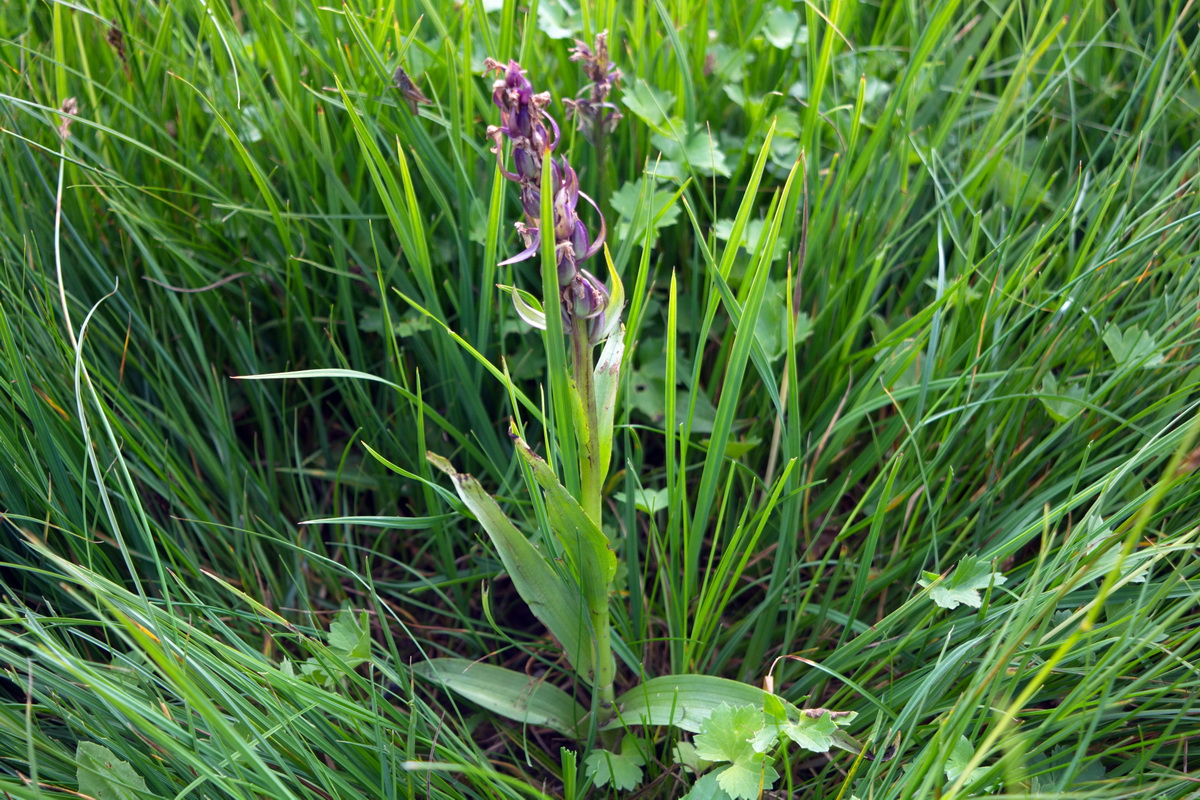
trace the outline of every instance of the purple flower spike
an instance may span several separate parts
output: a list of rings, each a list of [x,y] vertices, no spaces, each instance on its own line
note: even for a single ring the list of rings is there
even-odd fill
[[[577,128],[582,131],[591,143],[597,147],[600,136],[613,132],[622,115],[614,104],[607,101],[608,95],[621,78],[621,73],[610,61],[607,43],[607,30],[596,34],[594,48],[579,40],[575,40],[575,47],[571,49],[570,60],[582,62],[585,73],[591,81],[584,89],[585,96],[564,100],[568,116],[576,120]]]
[[[589,339],[595,344],[611,332],[620,313],[620,303],[614,303],[607,288],[596,278],[577,265],[598,252],[603,245],[606,228],[601,214],[599,235],[593,239],[577,213],[580,196],[600,214],[595,202],[579,190],[579,177],[564,156],[551,162],[551,174],[553,213],[553,237],[542,237],[540,230],[542,165],[544,155],[555,150],[561,134],[556,123],[545,111],[550,102],[549,92],[536,93],[519,64],[512,60],[506,65],[489,58],[485,60],[486,71],[501,73],[493,85],[493,99],[501,114],[501,124],[487,129],[502,176],[519,184],[522,209],[526,219],[515,224],[527,247],[523,251],[499,264],[506,265],[529,259],[540,249],[544,241],[552,241],[555,249],[563,323],[569,328],[578,320],[586,321]],[[507,138],[511,142],[514,171],[506,169],[503,141]],[[602,37],[597,37],[597,44],[607,64],[607,54]],[[606,67],[609,83],[619,77],[618,71]],[[568,104],[568,113],[579,106]]]

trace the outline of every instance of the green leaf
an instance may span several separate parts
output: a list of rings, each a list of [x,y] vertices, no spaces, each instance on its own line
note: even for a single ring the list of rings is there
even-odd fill
[[[697,129],[683,136],[668,136],[657,132],[652,138],[652,144],[661,150],[668,159],[681,161],[689,165],[700,174],[710,176],[715,174],[725,177],[730,176],[730,170],[724,153],[708,131]]]
[[[526,463],[545,495],[547,512],[551,526],[588,596],[589,603],[606,604],[608,587],[616,573],[617,565],[616,556],[607,537],[587,515],[574,497],[561,485],[549,464],[532,450],[528,444],[513,429],[512,435],[517,453]]]
[[[538,28],[550,39],[562,39],[571,38],[579,34],[582,30],[582,16],[578,8],[573,6],[565,0],[542,0],[537,6]]]
[[[1033,776],[1031,783],[1032,794],[1053,794],[1082,787],[1081,785],[1102,780],[1107,772],[1097,757],[1082,763],[1077,770],[1071,770],[1072,748],[1064,746],[1057,746],[1048,757],[1044,757],[1033,765],[1032,770],[1040,773]]]
[[[101,745],[85,741],[78,744],[75,756],[77,766],[76,777],[79,793],[100,800],[143,800],[147,797],[157,797],[149,792],[145,781],[128,762],[118,759],[112,751]]]
[[[1078,400],[1084,398],[1083,388],[1079,386],[1068,387],[1061,387],[1052,373],[1047,373],[1043,381],[1042,394],[1039,398],[1053,420],[1059,423],[1067,422],[1079,414],[1083,406]]]
[[[837,728],[830,714],[827,712],[814,718],[802,713],[797,722],[786,724],[781,731],[795,743],[804,748],[819,753],[827,752],[833,748],[833,737]]]
[[[807,43],[809,34],[807,26],[801,24],[800,17],[797,12],[774,6],[766,17],[763,29],[764,38],[774,47],[783,50],[791,50],[794,45],[803,45]]]
[[[931,587],[930,598],[941,608],[953,609],[962,604],[975,608],[980,608],[982,601],[979,591],[991,585],[999,586],[1006,582],[1006,578],[1000,573],[992,571],[990,562],[981,561],[975,556],[970,555],[963,557],[948,577],[941,576],[936,573],[923,572],[924,577],[917,582],[922,587]]]
[[[668,508],[670,500],[668,489],[664,488],[656,491],[647,489],[635,489],[634,499],[635,507],[644,513],[653,514]],[[618,503],[627,503],[627,496],[622,492],[617,492],[613,496]]]
[[[548,727],[570,737],[578,736],[578,724],[586,715],[586,710],[562,690],[542,680],[502,667],[455,658],[437,658],[413,665],[414,673],[430,679],[493,712],[522,723]]]
[[[699,756],[693,743],[680,740],[673,748],[674,761],[695,773],[702,773],[706,771],[712,766],[712,762]]]
[[[667,675],[650,679],[617,697],[618,718],[607,724],[604,729],[636,724],[652,726],[672,725],[694,733],[699,732],[704,721],[720,706],[751,706],[756,709],[762,709],[768,693],[755,686],[719,677],[703,675]]]
[[[328,639],[329,647],[348,661],[364,662],[370,658],[371,650],[371,641],[367,612],[363,611],[357,614],[351,609],[341,609],[330,626]]]
[[[760,218],[756,218],[748,221],[743,230],[740,239],[736,244],[750,254],[754,253],[761,243],[764,236],[768,231],[766,221]],[[714,230],[715,235],[719,239],[727,241],[731,240],[734,224],[734,220],[727,218],[717,220]],[[765,303],[777,297],[783,308],[782,296],[784,281],[769,281]],[[786,254],[786,242],[782,239],[776,239],[770,259],[773,261],[778,260]]]
[[[734,763],[716,774],[719,786],[732,798],[743,800],[759,800],[764,790],[770,789],[779,776],[777,771],[767,763],[763,755],[759,754],[752,759]]]
[[[702,723],[700,732],[694,739],[696,754],[700,757],[714,762],[725,761],[735,762],[749,759],[757,754],[751,742],[764,726],[764,713],[755,706],[733,706],[722,704]]]
[[[622,741],[620,754],[601,749],[594,750],[584,759],[588,774],[599,788],[611,783],[617,790],[630,791],[640,784],[643,778],[643,769],[645,759],[638,746],[636,737],[627,734]]]
[[[1151,369],[1164,363],[1164,357],[1154,337],[1148,332],[1142,330],[1136,326],[1132,326],[1123,332],[1115,323],[1111,323],[1104,330],[1102,338],[1110,353],[1119,366],[1126,368],[1134,368]]]
[[[432,329],[432,322],[428,317],[412,312],[408,312],[403,315],[391,320],[391,329],[392,335],[402,339],[414,336]],[[364,332],[375,333],[383,333],[385,326],[385,318],[380,309],[376,308],[370,308],[362,311],[359,321],[359,329]]]
[[[720,785],[718,779],[720,774],[713,772],[705,775],[698,780],[681,800],[730,800],[730,796]]]
[[[788,323],[786,297],[786,281],[770,281],[768,286],[762,309],[756,323],[756,335],[768,360],[775,360],[783,356],[787,351]],[[794,330],[794,344],[798,345],[811,335],[813,328],[811,318],[806,314],[801,312],[796,315]],[[747,229],[753,226],[752,221]]]
[[[767,762],[766,757],[754,744],[767,721],[760,708],[752,705],[733,706],[723,703],[702,723],[701,730],[694,741],[696,755],[711,762],[730,761],[730,766],[717,773],[718,785],[732,797],[744,800],[757,800],[764,788],[770,788],[779,775]]]
[[[590,682],[594,677],[594,665],[591,629],[583,598],[577,586],[571,586],[515,527],[492,498],[471,475],[456,472],[449,461],[433,453],[426,453],[427,461],[450,477],[460,498],[485,529],[516,589],[536,617],[541,620],[559,641],[576,672]]]
[[[610,196],[610,204],[619,214],[618,232],[619,240],[632,239],[638,242],[644,241],[648,225],[652,231],[651,242],[655,241],[659,230],[673,226],[677,221],[681,212],[676,202],[678,194],[659,188],[659,182],[651,177],[643,177],[633,181],[627,182]]]
[[[631,86],[627,86],[622,96],[622,101],[627,108],[653,128],[659,129],[669,116],[675,105],[675,97],[671,92],[654,88],[643,80],[636,80]]]
[[[962,774],[975,752],[974,748],[965,736],[960,736],[944,766],[945,773],[947,780],[954,781]],[[974,780],[987,769],[981,767],[973,770],[971,776],[968,780]]]

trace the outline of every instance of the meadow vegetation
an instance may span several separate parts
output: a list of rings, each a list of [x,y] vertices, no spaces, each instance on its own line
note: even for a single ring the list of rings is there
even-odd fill
[[[4,797],[188,798],[729,798],[1196,797],[1200,723],[1200,479],[1200,199],[1200,8],[1189,0],[1049,0],[1045,3],[660,0],[388,0],[323,4],[305,0],[15,0],[0,7],[0,784]],[[604,216],[608,246],[586,264],[602,283],[624,286],[609,471],[581,474],[560,314],[527,323],[555,270],[549,256],[502,264],[526,247],[512,223],[553,221],[551,204],[526,206],[491,154],[487,126],[501,124],[485,59],[519,62],[561,129],[558,146],[599,208],[578,207],[593,238]],[[589,677],[533,608],[484,521],[494,507],[564,581],[581,570],[555,539],[556,481],[583,505],[617,558],[602,592],[618,702],[612,727]],[[709,676],[764,689],[793,715],[776,743],[759,738],[763,709],[714,701],[686,725],[636,725],[631,689],[661,675]],[[588,97],[590,78],[571,50],[604,30],[619,77],[608,99],[622,117],[599,135],[567,118],[563,101]],[[516,690],[556,687],[590,713],[573,724],[505,706],[502,683],[517,674]],[[509,669],[470,694],[432,666],[447,658]],[[797,726],[795,708],[834,710],[845,745]]]

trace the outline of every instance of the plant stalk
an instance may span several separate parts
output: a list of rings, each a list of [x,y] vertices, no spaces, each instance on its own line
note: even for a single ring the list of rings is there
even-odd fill
[[[575,318],[571,330],[572,370],[576,393],[576,430],[578,438],[581,486],[581,504],[585,513],[601,531],[601,494],[603,477],[600,473],[599,424],[594,378],[592,348],[588,334],[588,319]],[[596,681],[597,723],[602,725],[612,718],[614,711],[614,682],[615,662],[612,649],[607,590],[601,603],[589,604],[589,610],[594,636]]]

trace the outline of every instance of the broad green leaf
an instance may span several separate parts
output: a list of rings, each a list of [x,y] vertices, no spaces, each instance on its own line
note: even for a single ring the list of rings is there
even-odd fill
[[[779,776],[777,771],[768,763],[763,755],[759,754],[752,759],[736,762],[717,773],[717,781],[720,787],[734,800],[758,800],[764,791],[770,789]]]
[[[1103,779],[1107,773],[1097,757],[1082,762],[1077,770],[1071,771],[1073,747],[1059,746],[1054,748],[1051,754],[1036,762],[1030,769],[1036,772],[1031,781],[1032,794],[1052,794],[1071,789],[1082,788],[1082,784],[1094,783]]]
[[[455,658],[438,658],[413,665],[413,672],[436,682],[491,711],[522,723],[551,728],[567,736],[574,737],[578,732],[578,725],[587,713],[585,709],[562,690],[542,680],[502,667]]]
[[[1053,420],[1060,423],[1066,422],[1074,418],[1083,408],[1083,404],[1077,401],[1083,398],[1083,389],[1078,386],[1066,387],[1061,385],[1052,373],[1047,373],[1043,381],[1042,394],[1038,397]]]
[[[698,756],[694,743],[684,741],[680,741],[673,747],[673,755],[675,763],[679,764],[698,774],[707,771],[714,763]]]
[[[802,45],[807,43],[809,32],[807,26],[801,24],[800,16],[796,11],[784,9],[778,6],[773,6],[768,14],[764,23],[763,31],[764,37],[773,47],[783,50],[791,50],[794,45]]]
[[[77,764],[76,777],[79,793],[100,800],[144,800],[149,797],[156,797],[149,792],[145,781],[128,762],[118,759],[112,751],[101,745],[85,741],[78,744],[74,758]]]
[[[833,745],[833,736],[837,728],[830,715],[827,711],[815,718],[802,713],[797,721],[783,726],[782,731],[788,738],[803,748],[820,753],[829,751]]]
[[[644,240],[647,227],[651,227],[654,233],[650,241],[656,240],[658,231],[672,226],[676,223],[681,212],[676,202],[678,194],[658,187],[660,183],[651,177],[643,177],[633,181],[627,182],[609,198],[613,209],[619,213],[618,232],[619,240],[632,239],[639,242]]]
[[[653,678],[617,697],[618,718],[609,723],[605,728],[636,724],[654,726],[672,725],[694,733],[699,732],[704,721],[721,705],[763,707],[767,693],[758,687],[728,679],[704,675],[670,675]]]
[[[944,766],[945,773],[947,780],[954,781],[962,774],[975,752],[974,748],[965,736],[960,736]],[[986,770],[982,768],[978,768],[972,771],[971,781]]]
[[[744,228],[738,242],[734,243],[750,254],[754,253],[761,243],[764,236],[768,231],[766,221],[760,218],[749,220]],[[714,228],[714,232],[717,238],[727,241],[731,239],[733,234],[734,220],[727,218],[718,220]],[[784,256],[787,250],[785,240],[777,239],[774,244],[770,258],[773,261],[778,260]],[[782,303],[782,281],[769,281],[768,286],[768,296],[773,299],[777,296]]]
[[[636,489],[634,495],[634,503],[636,508],[644,513],[653,514],[669,508],[669,490],[665,488],[656,491],[645,489]],[[624,504],[627,500],[627,496],[620,491],[612,495],[617,502]]]
[[[787,352],[788,319],[787,318],[786,285],[785,281],[771,281],[768,285],[767,292],[762,309],[756,323],[756,333],[765,355],[769,360],[776,360]],[[794,331],[794,344],[799,345],[812,334],[812,321],[807,314],[800,312],[796,316]]]
[[[917,582],[921,587],[931,587],[930,598],[941,608],[953,609],[962,604],[978,609],[982,602],[979,592],[991,585],[999,586],[1007,581],[1002,574],[992,571],[990,562],[981,561],[971,554],[961,559],[949,576],[944,577],[935,573],[923,572],[924,577]]]
[[[594,750],[584,759],[588,774],[599,788],[611,783],[617,790],[628,791],[633,789],[642,782],[645,759],[638,746],[636,737],[627,734],[622,741],[620,752],[616,753],[602,749]]]
[[[720,785],[718,781],[719,773],[711,772],[699,778],[682,800],[730,800],[730,796]]]
[[[565,39],[574,37],[582,31],[582,16],[578,8],[563,0],[542,0],[537,6],[538,28],[550,39]]]
[[[658,133],[653,136],[651,142],[669,159],[684,162],[702,175],[719,175],[725,177],[730,176],[730,169],[723,151],[707,130],[698,129],[681,136],[670,136]]]
[[[471,475],[456,472],[449,461],[433,453],[426,453],[427,461],[450,477],[460,498],[483,526],[520,595],[537,618],[542,621],[559,641],[576,672],[590,682],[594,676],[594,665],[591,629],[586,608],[578,588],[570,585],[514,526],[495,501]]]
[[[701,725],[701,730],[694,739],[696,754],[700,757],[714,762],[723,761],[735,762],[749,759],[757,754],[751,742],[764,726],[764,713],[755,706],[733,706],[723,704],[714,710]]]
[[[391,319],[391,335],[401,338],[408,338],[430,330],[433,326],[432,322],[428,317],[412,312],[407,312],[401,316]],[[385,327],[385,318],[380,309],[376,308],[369,308],[362,312],[359,319],[359,330],[370,333],[384,333]]]
[[[630,85],[626,86],[621,100],[627,108],[653,128],[658,129],[670,115],[675,105],[675,97],[671,92],[656,89],[648,84],[643,80],[636,80]]]
[[[1159,366],[1164,362],[1164,357],[1154,337],[1149,333],[1136,326],[1132,326],[1123,332],[1114,322],[1105,327],[1102,337],[1104,342],[1115,361],[1120,367],[1149,369]]]
[[[330,648],[348,660],[361,662],[369,659],[371,651],[371,642],[367,611],[356,613],[350,609],[341,609],[330,626],[328,642]]]
[[[694,741],[696,755],[711,762],[730,761],[730,766],[720,771],[717,780],[720,787],[732,797],[744,800],[757,800],[764,788],[769,788],[779,776],[769,764],[763,752],[756,748],[754,742],[764,727],[766,719],[760,708],[752,705],[733,706],[723,703],[702,723],[700,732]]]

